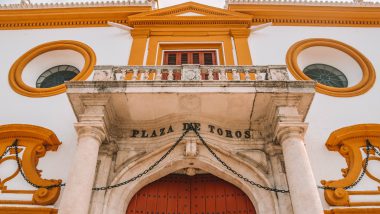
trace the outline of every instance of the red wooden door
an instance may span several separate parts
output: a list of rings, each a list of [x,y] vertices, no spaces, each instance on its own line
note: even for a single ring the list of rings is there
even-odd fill
[[[255,210],[251,202],[244,192],[233,185],[210,174],[204,174],[192,176],[174,174],[170,174],[142,188],[132,199],[129,204],[126,214],[255,214]]]

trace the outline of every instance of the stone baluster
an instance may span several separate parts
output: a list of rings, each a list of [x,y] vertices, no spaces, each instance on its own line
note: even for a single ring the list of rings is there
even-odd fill
[[[237,73],[237,69],[232,69],[232,72],[233,80],[240,80],[240,77],[238,71]]]
[[[224,68],[223,67],[220,71],[219,80],[223,80],[223,81],[227,80],[226,73]]]
[[[173,80],[174,79],[173,74],[173,69],[168,69],[168,80]]]
[[[121,73],[120,79],[117,80],[126,80],[127,73],[127,69],[123,69]]]
[[[303,138],[307,128],[307,123],[302,122],[302,118],[298,113],[296,107],[278,107],[276,119],[275,134],[276,139],[282,147],[289,189],[293,207],[294,214],[301,214],[305,213],[312,214],[318,214],[323,213],[323,209],[318,192],[316,184],[305,147],[304,138]]]
[[[135,68],[134,67],[133,72],[132,79],[133,81],[137,80],[139,69]]]
[[[214,80],[213,73],[213,69],[212,68],[208,68],[208,80]]]
[[[123,72],[124,74],[124,69],[118,68],[120,69],[117,69],[113,70],[113,79],[111,80],[123,80],[124,77]]]
[[[144,69],[144,73],[142,73],[141,78],[142,81],[148,80],[149,78],[149,69]]]
[[[156,71],[155,81],[156,80],[162,80],[162,74],[161,69],[157,68]]]
[[[247,67],[245,70],[244,68],[245,76],[245,80],[247,81],[251,80],[250,79],[249,69]]]

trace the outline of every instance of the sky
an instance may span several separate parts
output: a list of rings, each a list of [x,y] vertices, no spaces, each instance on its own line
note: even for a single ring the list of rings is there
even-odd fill
[[[101,1],[113,1],[111,0],[29,0],[33,3],[43,3],[72,2],[89,2],[94,1],[92,2]],[[225,0],[193,0],[191,1],[209,5],[211,6],[223,8],[225,4]],[[191,0],[159,0],[160,9],[161,8],[190,1]],[[0,0],[0,4],[13,4],[18,3],[21,1],[19,0]],[[380,0],[366,0],[364,1],[371,2],[380,2]],[[349,2],[353,0],[338,0],[341,1]],[[118,0],[113,0],[116,1]]]

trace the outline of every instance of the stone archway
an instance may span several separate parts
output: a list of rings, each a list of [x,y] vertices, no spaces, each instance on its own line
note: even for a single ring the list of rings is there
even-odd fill
[[[150,183],[163,177],[171,173],[188,168],[195,168],[212,174],[234,185],[243,191],[248,197],[254,206],[257,214],[268,213],[279,213],[277,197],[274,193],[254,187],[245,182],[226,170],[205,148],[199,145],[197,155],[193,157],[187,157],[184,151],[186,147],[185,143],[181,143],[168,157],[153,170],[138,180],[127,185],[112,189],[106,193],[103,214],[124,214],[130,201],[139,190]],[[218,155],[232,167],[238,168],[241,173],[252,180],[265,186],[272,186],[267,177],[260,170],[250,165],[236,157],[232,156],[226,151],[224,151],[220,148],[214,148]],[[126,180],[144,170],[157,160],[168,150],[168,145],[155,152],[145,156],[125,166],[115,177],[112,183],[118,183]]]

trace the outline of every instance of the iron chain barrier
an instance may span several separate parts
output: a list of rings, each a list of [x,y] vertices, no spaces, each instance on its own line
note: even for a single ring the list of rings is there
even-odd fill
[[[101,187],[96,187],[92,189],[97,191],[101,190],[106,190],[118,187],[124,185],[125,185],[141,177],[146,174],[150,171],[152,170],[169,155],[182,140],[185,135],[190,131],[190,129],[186,129],[184,132],[178,139],[169,149],[159,160],[154,163],[147,169],[135,176],[123,182],[113,185]]]
[[[359,177],[355,182],[348,186],[343,187],[343,189],[348,190],[346,189],[351,189],[359,183],[362,179],[367,170],[369,159],[370,154],[370,150],[374,150],[375,153],[380,156],[380,152],[372,145],[368,139],[366,141],[366,156],[365,161],[362,172],[361,173]],[[329,190],[334,190],[338,189],[336,187],[322,186],[316,186],[320,189]]]
[[[19,160],[18,143],[18,139],[16,139],[13,144],[13,146],[15,150],[16,161],[19,171],[26,182],[30,184],[32,186],[36,188],[43,188],[50,189],[52,188],[65,186],[67,184],[58,184],[46,186],[41,186],[36,184],[32,182],[26,177],[22,168],[20,158]]]
[[[239,178],[253,186],[269,191],[280,193],[289,193],[289,190],[279,189],[262,185],[255,182],[249,179],[238,172],[231,167],[218,156],[205,141],[196,128],[189,124],[189,126],[177,140],[160,159],[155,162],[142,172],[131,178],[123,182],[112,185],[100,187],[95,187],[91,190],[98,191],[107,190],[122,186],[132,182],[136,180],[150,172],[164,160],[176,147],[183,139],[189,131],[194,131],[194,132],[200,140],[201,142],[217,161],[222,164],[225,168]],[[11,146],[8,146],[4,153],[0,156],[0,160],[9,152],[11,148],[15,148],[15,153],[17,165],[20,172],[25,181],[35,188],[44,188],[49,189],[57,187],[61,187],[67,185],[64,183],[46,186],[41,186],[34,183],[29,180],[25,175],[22,169],[21,162],[19,158],[18,145],[18,140],[16,139]],[[380,156],[380,152],[372,145],[368,139],[366,141],[366,154],[365,163],[363,167],[363,171],[357,180],[349,186],[343,187],[343,189],[350,189],[357,185],[362,179],[367,169],[370,154],[370,150],[373,150],[376,154]],[[328,190],[335,190],[335,187],[323,186],[317,186],[318,188]]]
[[[192,128],[193,130],[206,148],[214,157],[219,162],[229,171],[231,172],[238,177],[248,183],[252,185],[265,190],[274,192],[279,193],[289,193],[289,190],[286,190],[280,189],[264,186],[253,181],[244,176],[233,169],[218,156],[209,146],[203,138],[195,128]]]

